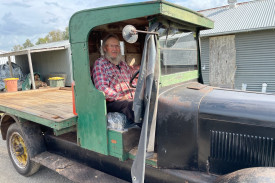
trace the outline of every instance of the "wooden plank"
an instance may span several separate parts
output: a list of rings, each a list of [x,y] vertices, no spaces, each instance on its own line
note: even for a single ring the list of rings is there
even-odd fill
[[[56,116],[60,116],[60,118],[65,119],[70,117],[74,115],[73,114],[72,105],[70,110],[68,107],[67,110],[59,110],[61,109],[59,105],[58,107],[58,104],[54,105],[50,105],[53,107],[49,108],[49,107],[42,104],[34,105],[28,102],[23,103],[19,103],[15,104],[13,101],[9,101],[1,100],[0,98],[0,106],[3,102],[4,103],[6,104],[2,106],[4,106],[19,110],[23,110],[26,112],[30,111],[30,113],[35,113],[41,116],[42,117],[43,115],[46,119],[49,115],[51,120],[51,118],[56,118]],[[33,107],[30,107],[31,106]]]
[[[49,120],[49,119],[42,118],[34,114],[28,113],[10,108],[6,107],[4,107],[0,105],[0,111],[8,113],[18,117],[26,120],[35,122],[54,129],[57,130],[59,130],[73,126],[77,124],[77,116],[75,116],[71,118],[62,120],[62,119]]]
[[[65,96],[61,97],[61,95],[52,96],[52,94],[49,94],[45,95],[22,95],[12,96],[0,97],[0,99],[8,101],[13,101],[11,102],[20,104],[21,103],[26,105],[28,104],[33,105],[49,104],[53,104],[53,105],[57,104],[63,106],[71,105],[72,107],[72,101],[71,96]]]
[[[34,80],[34,75],[32,63],[32,58],[31,57],[30,50],[28,50],[27,54],[28,58],[29,68],[31,76],[31,81],[33,89],[35,90],[36,88]]]
[[[0,105],[4,107],[13,109],[26,113],[34,115],[45,119],[52,120],[57,122],[61,121],[65,119],[68,119],[75,116],[74,115],[73,113],[70,113],[64,116],[63,117],[61,113],[49,113],[53,111],[47,112],[49,111],[44,111],[33,109],[27,107],[9,103],[6,100],[6,105],[1,105],[2,101],[1,99]]]
[[[11,61],[10,55],[8,58],[9,65],[10,73],[11,78],[15,77],[13,75],[13,73]]]
[[[210,51],[209,52],[209,81],[211,86],[221,87],[226,88],[234,88],[234,81],[236,69],[236,58],[235,39],[235,35],[231,35],[227,36],[224,36],[210,37],[209,42]]]
[[[72,94],[70,90],[59,90],[59,88],[54,88],[56,89],[35,90],[20,92],[8,93],[0,94],[0,106],[6,107],[20,111],[29,114],[35,115],[42,118],[55,121],[57,122],[65,120],[74,117],[72,103]]]
[[[49,108],[51,107],[54,108],[59,107],[63,108],[68,109],[72,108],[72,101],[64,100],[60,100],[60,98],[50,99],[42,99],[38,97],[31,97],[33,98],[27,97],[29,98],[5,98],[7,99],[0,98],[0,101],[1,99],[4,103],[6,101],[10,103],[15,103],[19,105],[27,106],[31,108],[32,106],[37,107],[41,107],[45,106]],[[67,111],[66,109],[65,111]]]
[[[49,88],[36,90],[32,90],[22,91],[13,92],[7,93],[9,92],[3,93],[2,94],[1,92],[0,97],[7,96],[18,95],[20,92],[20,95],[31,93],[35,93],[40,92],[38,93],[48,92],[53,90],[54,92],[54,90],[57,91],[61,88],[57,87],[53,87],[55,88]]]

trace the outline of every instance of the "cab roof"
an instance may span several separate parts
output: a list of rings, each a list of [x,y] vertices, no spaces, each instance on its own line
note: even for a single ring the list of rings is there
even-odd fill
[[[145,17],[145,18],[156,15],[162,16],[167,19],[171,20],[176,23],[191,26],[199,30],[209,29],[214,27],[214,22],[209,19],[205,17],[201,14],[181,6],[161,0],[151,1],[111,6],[104,7],[84,10],[77,12],[71,17],[69,25],[70,41],[71,44],[75,43],[84,42],[88,41],[88,35],[92,28],[102,25],[127,20],[141,18]]]

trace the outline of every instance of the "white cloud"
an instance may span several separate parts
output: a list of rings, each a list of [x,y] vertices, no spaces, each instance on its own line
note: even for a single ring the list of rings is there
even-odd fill
[[[26,39],[30,39],[34,44],[39,37],[43,37],[49,32],[57,29],[64,30],[68,26],[69,20],[73,13],[80,10],[85,9],[94,8],[104,6],[108,6],[116,4],[133,3],[143,1],[141,0],[125,0],[109,1],[87,0],[68,0],[64,1],[50,0],[11,0],[7,1],[3,0],[0,0],[0,46],[0,50],[4,50],[9,51],[17,44],[23,44]],[[227,0],[171,0],[169,1],[186,7],[195,10],[205,9],[220,6],[227,4]]]
[[[226,0],[188,0],[184,1],[180,0],[173,0],[173,3],[180,5],[181,5],[190,9],[195,10],[200,10],[213,8],[223,6],[228,5],[228,1]],[[248,1],[250,0],[238,0],[238,4],[240,2]]]

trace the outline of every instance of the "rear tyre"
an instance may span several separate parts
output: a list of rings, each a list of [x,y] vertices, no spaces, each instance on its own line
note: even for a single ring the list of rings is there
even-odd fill
[[[32,147],[28,147],[23,135],[22,131],[17,123],[14,123],[8,128],[6,140],[7,138],[7,146],[9,155],[14,167],[17,171],[19,173],[25,176],[30,176],[38,171],[41,165],[31,160],[30,159],[30,154],[32,153],[33,149]],[[27,143],[30,144],[32,143]]]

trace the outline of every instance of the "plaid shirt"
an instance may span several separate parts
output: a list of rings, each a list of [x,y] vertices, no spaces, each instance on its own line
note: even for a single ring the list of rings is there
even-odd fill
[[[111,101],[118,100],[125,96],[129,99],[133,99],[135,91],[135,89],[130,87],[129,84],[132,74],[133,76],[134,69],[130,67],[123,61],[121,61],[119,65],[120,69],[114,64],[104,58],[100,58],[95,61],[92,72],[92,75],[95,86],[97,89],[104,92],[106,100]]]

